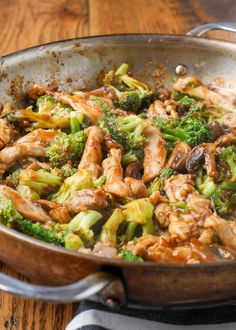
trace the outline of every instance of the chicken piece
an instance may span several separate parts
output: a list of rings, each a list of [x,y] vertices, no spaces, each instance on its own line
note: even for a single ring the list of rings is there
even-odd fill
[[[181,93],[196,97],[199,99],[204,100],[207,104],[215,106],[218,108],[220,108],[224,109],[228,111],[235,111],[235,95],[233,95],[230,99],[229,95],[224,95],[211,90],[204,86],[201,81],[198,80],[194,77],[186,77],[184,78],[179,78],[178,81],[174,84],[173,88],[177,91]]]
[[[126,177],[124,180],[125,183],[130,187],[132,191],[132,195],[137,198],[147,197],[147,189],[145,185],[142,180],[138,180],[134,178],[130,177]]]
[[[121,164],[121,151],[120,149],[116,149],[112,148],[110,152],[110,155],[103,161],[102,165],[104,172],[105,177],[106,175],[106,182],[104,187],[106,191],[117,197],[124,198],[131,197],[132,195],[132,191],[130,187],[123,181],[123,170]]]
[[[41,146],[46,147],[51,140],[56,136],[58,132],[54,130],[44,129],[39,128],[29,133],[16,141],[17,144],[19,144],[33,142],[39,142]]]
[[[216,214],[212,214],[212,215],[208,217],[205,221],[204,226],[205,228],[209,228],[215,231],[218,235],[222,243],[227,247],[231,248],[236,251],[236,225],[235,221],[227,221],[221,218]]]
[[[176,101],[172,99],[169,99],[165,101],[164,104],[166,110],[166,114],[167,113],[169,117],[177,119],[179,118],[178,112],[177,114],[176,110],[177,106],[177,102]]]
[[[189,154],[191,150],[191,148],[187,143],[180,141],[175,146],[167,163],[166,162],[166,167],[171,168],[177,171],[184,171],[186,168],[186,161]]]
[[[147,112],[149,114],[147,115],[152,115],[156,117],[167,117],[167,115],[166,111],[164,107],[164,103],[162,101],[158,100],[154,101],[149,107]]]
[[[102,160],[102,146],[101,146],[103,139],[103,132],[101,128],[96,126],[92,126],[87,129],[87,141],[85,147],[78,169],[83,169],[90,170],[94,175],[97,179],[100,175],[102,170],[101,166]]]
[[[145,256],[145,260],[150,261],[158,261],[168,263],[180,263],[187,264],[204,263],[216,261],[221,259],[220,255],[215,251],[204,244],[195,239],[191,239],[190,242],[183,243],[182,245],[173,245],[173,242],[167,240],[162,238],[159,242],[152,246],[148,248]]]
[[[15,144],[15,145],[11,147],[7,147],[0,151],[0,176],[2,176],[5,172],[7,170],[17,161],[23,157],[29,156],[40,157],[45,157],[45,149],[37,142],[31,142],[33,143],[29,143]]]
[[[164,202],[165,202],[166,198],[165,197],[161,195],[160,191],[154,191],[149,197],[150,202],[155,206],[159,203]]]
[[[69,211],[67,207],[63,205],[59,207],[51,209],[49,212],[49,214],[53,220],[61,224],[68,223],[71,219],[72,218]]]
[[[226,126],[236,135],[236,113],[230,113],[225,116],[224,115],[223,121]]]
[[[47,90],[47,88],[45,86],[34,84],[30,89],[28,92],[28,94],[29,98],[33,100],[37,100],[38,97],[46,94]]]
[[[61,206],[62,205],[56,202],[43,199],[37,199],[37,202],[36,203],[40,205],[44,209],[47,211],[51,211],[49,210],[53,209],[57,208]]]
[[[198,224],[202,226],[206,218],[212,214],[212,204],[210,200],[205,198],[196,191],[195,192],[189,195],[188,196],[186,200],[187,204],[191,211],[191,215],[197,220]]]
[[[177,215],[173,213],[170,213],[169,218],[169,225],[168,230],[172,238],[173,238],[178,242],[188,241],[191,237],[193,237],[197,236],[197,224],[193,216],[190,214]]]
[[[9,142],[10,144],[11,138],[12,140],[13,131],[6,120],[4,119],[0,119],[0,149],[4,148]]]
[[[170,177],[170,178],[166,180],[164,187],[164,189],[168,198],[170,202],[184,201],[190,193],[194,192],[195,190],[193,186],[193,182],[191,178],[191,175],[187,175],[179,174],[180,175]]]
[[[199,238],[198,239],[200,242],[208,245],[215,243],[215,238],[219,237],[218,235],[214,230],[210,229],[204,229],[201,234]]]
[[[97,242],[94,246],[92,253],[92,254],[100,256],[100,257],[113,258],[117,256],[117,249],[113,247],[108,245],[101,242]]]
[[[216,148],[217,147],[227,147],[233,144],[235,144],[236,146],[236,135],[227,133],[222,135],[215,141]]]
[[[81,111],[83,113],[91,120],[92,124],[95,124],[97,121],[105,116],[103,109],[95,102],[89,99],[87,99],[83,93],[79,95],[70,95],[64,92],[55,92],[49,94],[52,95],[58,99],[62,104],[68,105],[77,111]]]
[[[107,153],[109,153],[111,149],[115,148],[116,149],[121,149],[123,153],[124,148],[123,147],[123,146],[116,141],[114,140],[109,136],[105,136],[104,139],[105,144]]]
[[[64,204],[64,206],[68,208],[69,212],[70,212],[74,214],[78,213],[81,211],[89,209],[92,210],[101,210],[107,207],[106,195],[104,191],[100,189],[82,189],[73,194]]]
[[[164,167],[166,159],[166,155],[167,153],[165,147],[165,142],[160,131],[156,128],[152,126],[150,126],[145,129],[144,133],[147,138],[147,142],[144,148],[144,172],[143,179],[145,183],[148,182],[152,181],[154,178],[160,174],[160,172]]]
[[[3,195],[6,199],[11,200],[15,207],[17,211],[27,219],[34,221],[44,222],[51,221],[51,218],[40,206],[33,203],[21,195],[16,191],[13,189],[9,187],[4,185],[0,185],[0,195]]]
[[[127,249],[132,251],[134,255],[137,255],[142,257],[144,256],[147,249],[151,246],[158,242],[160,240],[160,236],[150,235],[152,234],[146,234],[137,239],[136,243],[133,242],[135,241],[131,241],[127,243]]]
[[[168,203],[163,202],[163,203],[158,204],[155,210],[155,216],[158,224],[161,228],[165,228],[169,226],[170,222],[170,215],[171,215],[173,211]]]

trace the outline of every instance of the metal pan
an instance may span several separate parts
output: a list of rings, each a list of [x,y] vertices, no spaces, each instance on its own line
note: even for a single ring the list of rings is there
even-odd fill
[[[176,265],[146,262],[142,264],[137,264],[71,252],[28,237],[1,225],[0,230],[0,260],[31,279],[40,283],[54,286],[38,286],[21,282],[0,273],[0,289],[17,295],[58,302],[75,301],[88,298],[100,301],[110,306],[131,305],[154,307],[195,307],[236,301],[236,261],[218,263],[193,265]],[[236,24],[221,23],[204,25],[191,31],[188,36],[164,35],[153,34],[104,36],[69,40],[43,45],[11,54],[0,59],[0,99],[2,103],[10,102],[18,106],[24,105],[24,94],[33,83],[45,84],[54,81],[69,92],[74,88],[91,88],[96,87],[105,71],[124,62],[129,63],[135,72],[139,72],[144,80],[149,80],[157,66],[163,70],[166,81],[171,81],[176,65],[185,64],[189,75],[195,75],[204,81],[232,87],[236,85],[236,45],[228,42],[210,40],[197,37],[212,29],[220,29],[236,32]],[[71,285],[61,286],[69,283],[76,283]]]

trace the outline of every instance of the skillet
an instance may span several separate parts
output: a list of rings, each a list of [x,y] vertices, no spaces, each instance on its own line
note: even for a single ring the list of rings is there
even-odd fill
[[[92,256],[68,251],[28,237],[9,228],[0,225],[0,260],[31,279],[46,286],[25,283],[0,273],[0,289],[18,295],[57,302],[71,302],[89,298],[113,307],[124,305],[152,308],[195,308],[236,301],[236,260],[219,263],[183,265],[148,262],[141,264]],[[220,29],[236,32],[236,23],[216,23],[203,25],[191,31],[188,36],[151,34],[102,36],[67,40],[35,47],[8,55],[0,58],[0,103],[10,102],[19,107],[24,105],[24,96],[33,83],[44,84],[55,82],[69,92],[74,89],[95,88],[99,83],[105,71],[126,62],[148,82],[155,69],[159,68],[163,73],[159,79],[165,79],[165,84],[171,83],[176,67],[180,64],[186,65],[188,75],[194,75],[206,83],[210,82],[232,88],[236,86],[236,45],[228,42],[197,38],[211,29]]]

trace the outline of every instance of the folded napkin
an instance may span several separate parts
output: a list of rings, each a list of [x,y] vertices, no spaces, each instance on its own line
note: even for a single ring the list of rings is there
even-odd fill
[[[234,305],[224,306],[193,310],[178,310],[174,311],[162,310],[152,310],[130,309],[112,310],[98,303],[87,301],[85,301],[80,304],[75,316],[65,329],[68,330],[76,330],[80,329],[85,330],[102,330],[106,329],[113,330],[181,330],[236,330],[236,306]]]

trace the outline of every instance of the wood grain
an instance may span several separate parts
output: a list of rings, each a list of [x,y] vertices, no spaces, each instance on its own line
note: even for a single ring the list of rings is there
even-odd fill
[[[169,33],[184,34],[197,25],[217,21],[236,21],[236,2],[231,0],[126,0],[8,0],[0,0],[0,56],[14,51],[39,44],[69,38],[79,37],[89,35],[127,33]],[[0,293],[0,329],[25,330],[63,330],[72,316],[73,306],[69,304],[65,305],[57,305],[27,300],[9,295],[4,293]],[[4,265],[0,265],[0,270],[15,277],[24,278]],[[214,36],[236,40],[236,36],[217,32]]]

